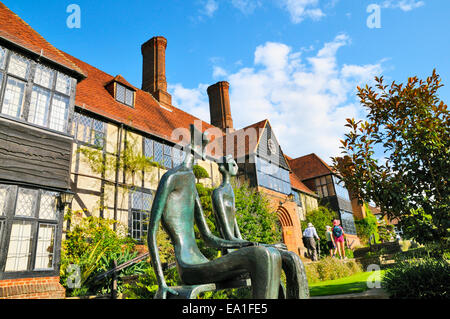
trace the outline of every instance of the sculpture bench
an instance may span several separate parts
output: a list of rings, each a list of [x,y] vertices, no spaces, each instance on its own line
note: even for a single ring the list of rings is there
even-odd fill
[[[238,288],[251,287],[251,279],[236,279],[232,280],[214,283],[198,285],[191,285],[175,286],[170,288],[174,290],[179,293],[176,295],[169,294],[167,299],[196,299],[198,295],[204,292],[217,291],[228,289],[234,289]],[[279,299],[284,299],[286,294],[284,285],[280,284]]]

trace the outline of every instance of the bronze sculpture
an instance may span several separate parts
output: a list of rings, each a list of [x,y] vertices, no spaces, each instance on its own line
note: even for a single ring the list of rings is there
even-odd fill
[[[176,295],[176,291],[168,287],[165,281],[156,241],[156,237],[160,221],[169,236],[174,247],[178,272],[183,283],[190,285],[204,284],[229,280],[249,272],[252,284],[253,298],[258,299],[274,299],[278,297],[278,289],[280,284],[281,264],[281,256],[275,248],[260,246],[256,243],[243,240],[226,240],[213,235],[207,225],[196,189],[195,178],[193,171],[194,158],[205,158],[205,148],[209,140],[191,124],[191,144],[187,147],[186,156],[182,164],[166,172],[162,177],[158,186],[152,208],[147,240],[152,264],[156,274],[159,288],[154,298],[166,298],[168,293]],[[224,256],[211,261],[206,258],[200,251],[195,241],[194,228],[194,221],[197,226],[202,237],[207,245],[220,249],[238,249]]]
[[[222,175],[222,184],[213,191],[212,198],[213,208],[219,230],[223,238],[232,241],[240,242],[242,238],[236,218],[235,213],[235,198],[233,188],[230,182],[231,176],[237,175],[238,167],[231,155],[224,156],[219,166],[219,170]],[[304,299],[309,298],[309,289],[304,266],[299,256],[292,252],[287,250],[285,244],[266,245],[266,247],[272,246],[278,249],[282,258],[282,268],[286,274],[287,284],[287,292],[286,297],[289,299]]]

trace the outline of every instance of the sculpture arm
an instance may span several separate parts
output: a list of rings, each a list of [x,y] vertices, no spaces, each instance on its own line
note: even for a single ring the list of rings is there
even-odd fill
[[[237,222],[237,220],[235,217],[234,222],[234,227],[235,237],[241,239],[242,239],[242,236],[240,232],[239,226]]]
[[[195,206],[195,220],[200,233],[206,244],[211,247],[219,249],[232,249],[246,247],[248,246],[257,245],[256,243],[246,241],[236,240],[231,241],[214,236],[208,226],[205,218],[203,212],[199,196],[196,193]]]
[[[178,294],[168,287],[165,280],[159,255],[159,251],[157,245],[157,233],[159,228],[159,224],[163,214],[167,199],[170,189],[166,184],[167,180],[163,177],[158,188],[156,192],[154,201],[152,207],[150,217],[149,227],[147,237],[148,246],[150,254],[151,259],[151,263],[156,275],[159,288],[157,295],[154,297],[157,297],[165,299],[167,292],[174,294]]]

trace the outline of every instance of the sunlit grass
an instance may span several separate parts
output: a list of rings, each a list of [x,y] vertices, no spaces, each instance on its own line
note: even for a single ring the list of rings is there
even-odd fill
[[[320,296],[333,295],[354,293],[358,293],[363,292],[369,289],[367,285],[367,280],[369,276],[374,275],[381,279],[384,273],[384,269],[380,271],[372,272],[363,272],[347,277],[334,280],[330,280],[316,283],[309,285],[310,291],[310,296]]]

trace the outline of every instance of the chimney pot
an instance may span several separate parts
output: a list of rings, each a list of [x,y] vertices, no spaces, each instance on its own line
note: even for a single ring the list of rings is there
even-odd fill
[[[208,87],[207,91],[209,98],[210,114],[211,120],[211,124],[222,129],[224,131],[233,131],[233,122],[231,114],[230,102],[229,95],[229,83],[225,81],[222,81]]]
[[[167,85],[165,69],[165,51],[167,47],[167,39],[161,36],[155,36],[140,46],[143,57],[142,89],[150,93],[160,102],[170,106],[172,102],[171,96],[167,91]]]

